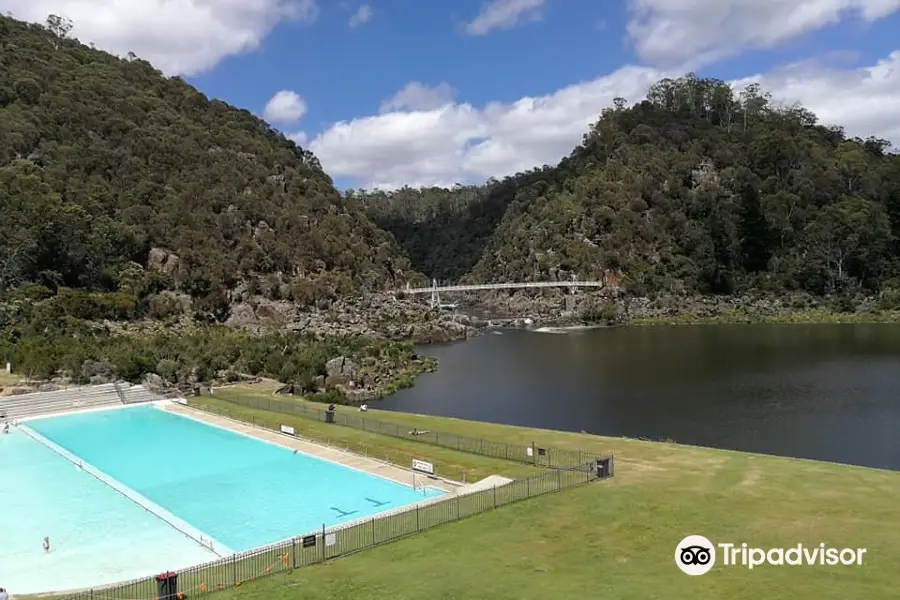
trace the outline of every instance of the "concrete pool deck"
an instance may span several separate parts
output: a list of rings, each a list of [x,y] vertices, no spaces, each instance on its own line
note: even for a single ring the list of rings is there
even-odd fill
[[[290,435],[204,411],[173,401],[155,402],[157,408],[197,420],[207,424],[223,428],[284,447],[302,452],[309,455],[411,487],[415,484],[420,487],[423,481],[427,481],[426,486],[454,495],[465,493],[471,491],[471,486],[441,478],[432,478],[420,473],[414,474],[411,469],[406,469],[385,461],[365,456],[300,437]]]

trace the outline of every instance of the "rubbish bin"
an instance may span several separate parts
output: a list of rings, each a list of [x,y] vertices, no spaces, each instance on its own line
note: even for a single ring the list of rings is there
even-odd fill
[[[611,457],[604,457],[602,458],[597,458],[596,463],[597,477],[601,479],[611,477]]]
[[[177,590],[177,573],[169,571],[161,574],[156,577],[158,585],[158,596],[159,600],[176,600],[178,591]]]
[[[328,423],[334,423],[335,411],[333,410],[327,410],[325,414],[326,416],[325,422]]]

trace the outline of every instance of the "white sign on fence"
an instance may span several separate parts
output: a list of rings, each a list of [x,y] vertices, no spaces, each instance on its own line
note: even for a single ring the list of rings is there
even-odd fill
[[[529,446],[529,447],[526,448],[526,453],[528,457],[532,457],[533,455],[533,448]]]
[[[291,435],[295,435],[295,431],[293,427],[291,426],[284,425],[282,424],[280,428],[282,433],[288,434]]]
[[[412,459],[412,470],[422,472],[432,475],[434,474],[434,467],[432,463],[415,459]]]
[[[328,533],[325,537],[325,545],[327,546],[331,546],[335,545],[336,541],[336,534],[332,533]]]

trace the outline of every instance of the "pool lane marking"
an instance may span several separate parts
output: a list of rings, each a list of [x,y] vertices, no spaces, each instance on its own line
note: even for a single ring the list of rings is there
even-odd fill
[[[24,424],[19,423],[18,429],[36,441],[47,447],[93,477],[122,495],[184,535],[221,557],[232,555],[234,551],[205,533],[181,519],[157,504],[111,477],[76,455],[61,447]]]

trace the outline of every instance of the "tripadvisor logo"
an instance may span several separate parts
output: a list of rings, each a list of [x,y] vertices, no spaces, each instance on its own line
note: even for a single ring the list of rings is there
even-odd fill
[[[691,576],[702,575],[708,572],[717,562],[717,554],[721,558],[720,563],[725,566],[743,566],[749,569],[766,564],[774,566],[799,566],[804,565],[835,566],[839,564],[847,566],[863,564],[863,555],[868,551],[864,548],[845,548],[841,549],[826,547],[824,543],[811,547],[801,544],[788,548],[776,548],[766,549],[751,547],[746,544],[722,543],[714,544],[702,535],[689,535],[676,546],[675,561],[679,569]]]
[[[686,574],[693,576],[706,574],[714,566],[716,559],[716,548],[709,539],[699,535],[689,535],[680,542],[676,548],[675,561],[678,567]]]

